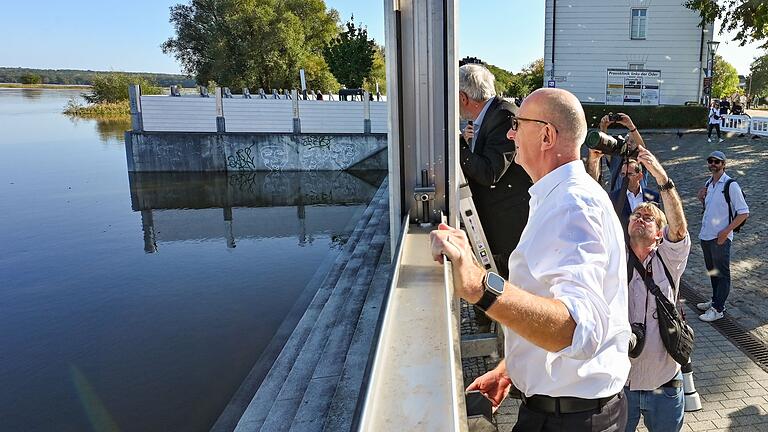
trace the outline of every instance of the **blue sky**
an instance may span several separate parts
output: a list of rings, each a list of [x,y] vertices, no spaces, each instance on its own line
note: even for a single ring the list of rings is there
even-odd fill
[[[38,0],[30,3],[13,1],[3,6],[3,22],[0,28],[0,66],[72,69],[115,70],[178,73],[179,68],[174,59],[160,52],[160,44],[174,34],[168,19],[170,6],[181,1],[161,0],[135,0],[131,2],[111,0],[81,0],[73,2]],[[506,0],[464,0],[459,7],[459,51],[461,57],[470,55],[515,72],[534,60],[543,56],[544,24],[544,1]],[[327,5],[338,10],[345,21],[354,12],[356,22],[361,22],[368,27],[369,35],[383,44],[383,0],[326,0]],[[733,43],[721,45],[719,52],[743,74],[748,73],[750,62],[757,51],[755,44],[740,48]],[[725,41],[728,37],[720,35],[719,39]]]

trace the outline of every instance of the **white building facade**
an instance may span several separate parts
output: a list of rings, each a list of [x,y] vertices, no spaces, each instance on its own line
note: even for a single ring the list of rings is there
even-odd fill
[[[701,100],[708,55],[707,42],[712,39],[712,26],[699,27],[700,18],[697,12],[685,8],[679,0],[546,0],[545,27],[544,86],[563,88],[573,93],[584,103],[616,105],[680,105]]]

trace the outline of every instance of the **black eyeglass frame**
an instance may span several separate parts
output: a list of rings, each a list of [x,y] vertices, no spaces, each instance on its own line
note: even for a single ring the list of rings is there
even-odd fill
[[[718,165],[724,162],[723,160],[718,159],[710,158],[712,159],[707,159],[707,163],[709,164]]]
[[[557,133],[559,133],[557,127],[553,124],[549,122],[541,120],[522,117],[514,115],[510,116],[511,128],[513,131],[517,131],[519,126],[519,120],[526,121],[535,122],[543,124],[552,126]]]

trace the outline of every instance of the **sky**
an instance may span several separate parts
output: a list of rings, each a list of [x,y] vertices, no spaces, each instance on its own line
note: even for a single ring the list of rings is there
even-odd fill
[[[162,53],[160,45],[174,34],[169,18],[169,7],[181,2],[169,0],[135,0],[131,2],[111,0],[79,0],[72,2],[37,0],[31,4],[15,1],[3,5],[3,23],[0,29],[0,66],[63,69],[113,70],[143,72],[180,73],[180,67],[171,56]],[[543,57],[544,31],[544,1],[508,0],[466,0],[459,5],[459,57],[472,56],[516,73],[537,58]],[[326,0],[327,6],[338,10],[343,21],[354,14],[356,22],[366,25],[370,36],[382,45],[384,41],[383,0]],[[758,53],[757,44],[740,47],[726,35],[719,35],[715,38],[722,42],[718,52],[742,74],[747,74],[753,57]]]

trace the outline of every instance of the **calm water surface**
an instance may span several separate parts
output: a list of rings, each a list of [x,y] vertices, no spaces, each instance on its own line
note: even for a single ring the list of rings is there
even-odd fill
[[[213,424],[310,281],[335,256],[381,179],[381,175],[362,180],[344,173],[225,175],[128,175],[122,138],[125,122],[73,121],[59,113],[70,97],[77,97],[78,91],[32,90],[0,90],[0,371],[0,431],[55,431],[119,430],[128,431],[205,431]]]

